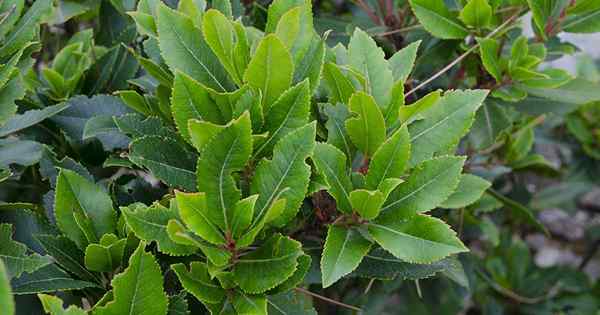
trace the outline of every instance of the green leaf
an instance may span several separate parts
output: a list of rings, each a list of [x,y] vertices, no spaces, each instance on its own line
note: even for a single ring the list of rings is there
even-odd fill
[[[477,38],[479,45],[479,49],[482,63],[486,71],[498,82],[502,82],[502,68],[500,62],[500,46],[498,40],[489,38]]]
[[[225,244],[225,239],[223,235],[220,231],[217,222],[222,219],[222,213],[217,210],[216,208],[207,206],[206,197],[205,193],[188,193],[176,192],[176,198],[180,216],[182,220],[193,232],[207,241],[214,244]]]
[[[531,10],[535,24],[540,31],[545,37],[546,27],[547,23],[555,23],[559,17],[563,9],[564,9],[569,5],[570,1],[568,0],[526,0]]]
[[[409,124],[414,121],[424,119],[423,114],[427,111],[432,107],[437,104],[441,97],[441,91],[437,90],[429,93],[410,105],[400,106],[398,112],[399,118],[402,123]]]
[[[2,260],[0,260],[0,313],[8,315],[15,315],[15,304],[10,284],[10,278],[7,270]]]
[[[220,227],[223,231],[229,232],[231,221],[233,208],[235,204],[241,197],[241,191],[237,188],[231,173],[240,171],[244,168],[252,152],[251,125],[249,114],[247,112],[238,119],[231,122],[205,146],[198,160],[197,173],[197,179],[198,191],[206,193],[206,201],[207,207],[214,209],[214,213],[220,213],[220,215],[211,218],[216,225]]]
[[[232,299],[233,299],[232,303],[237,314],[267,315],[267,301],[265,297],[261,295],[248,295],[243,292],[235,291]]]
[[[54,204],[54,213],[57,225],[61,231],[81,248],[85,248],[86,245],[92,241],[88,237],[86,230],[82,230],[77,221],[78,214],[88,222],[91,227],[91,236],[99,240],[104,234],[114,232],[116,228],[116,213],[113,207],[111,198],[102,188],[94,183],[89,181],[73,171],[65,169],[61,169],[57,178],[56,189]]]
[[[265,122],[264,131],[269,133],[267,139],[256,148],[254,154],[255,157],[268,154],[279,140],[292,131],[300,127],[305,125],[308,121],[310,109],[310,97],[309,82],[305,80],[284,92],[271,107],[265,118]]]
[[[167,315],[188,315],[190,314],[188,302],[186,298],[187,292],[181,291],[175,295],[171,295],[169,298],[169,304],[168,311]]]
[[[371,158],[375,152],[384,141],[386,135],[384,118],[373,98],[369,95],[362,92],[357,92],[350,97],[349,106],[349,110],[357,116],[347,120],[345,124],[347,132],[351,140],[362,153]]]
[[[175,272],[184,289],[195,297],[200,301],[204,303],[213,304],[220,303],[225,297],[225,291],[208,273],[206,265],[196,261],[191,263],[189,269],[185,265],[180,263],[171,265],[171,269]]]
[[[122,264],[123,257],[127,243],[127,239],[119,239],[113,234],[104,234],[99,243],[100,244],[90,244],[86,247],[84,260],[86,268],[93,271],[97,271],[110,272],[114,270]]]
[[[395,53],[392,56],[388,61],[391,69],[394,82],[405,82],[408,77],[413,69],[416,58],[417,52],[421,44],[421,40],[413,42]]]
[[[557,88],[537,88],[523,87],[526,92],[531,95],[543,98],[546,104],[550,100],[561,103],[582,105],[582,104],[600,100],[600,91],[597,87],[597,84],[580,78],[576,78]]]
[[[593,33],[600,32],[600,22],[598,18],[600,15],[600,8],[596,3],[596,7],[592,7],[588,10],[577,12],[569,13],[562,24],[562,28],[565,32],[576,33]]]
[[[469,134],[469,137],[475,149],[482,150],[490,147],[495,144],[504,133],[507,132],[512,125],[512,122],[505,108],[500,105],[491,99],[486,101],[477,112],[473,126]]]
[[[350,40],[348,47],[348,64],[355,69],[365,77],[367,89],[366,93],[372,95],[379,107],[384,108],[389,102],[391,89],[394,81],[392,71],[385,58],[384,52],[366,32],[356,28]]]
[[[17,138],[12,138],[8,138],[0,139],[0,166],[7,167],[12,164],[27,166],[33,165],[39,162],[42,157],[43,149],[43,145],[38,142],[26,140],[20,140]]]
[[[410,138],[406,126],[402,126],[389,137],[379,148],[375,153],[369,165],[369,169],[366,178],[366,188],[371,189],[378,189],[386,178],[400,178],[403,174],[408,162],[410,154]]]
[[[312,261],[311,256],[303,254],[298,257],[298,266],[295,272],[284,282],[279,285],[273,289],[268,291],[268,295],[271,295],[279,293],[287,292],[293,289],[302,283],[306,275],[311,267]]]
[[[456,189],[440,206],[444,208],[460,208],[465,207],[476,202],[491,185],[491,183],[477,176],[469,174],[463,174]]]
[[[459,17],[466,25],[471,26],[477,28],[481,28],[489,26],[491,22],[492,18],[492,8],[488,2],[488,0],[469,0],[460,13]]]
[[[163,290],[163,279],[160,268],[153,255],[144,251],[145,243],[140,241],[140,244],[130,258],[128,267],[121,273],[115,276],[111,283],[113,290],[114,299],[103,306],[96,308],[94,315],[140,314],[157,315],[163,315],[167,313],[168,300],[166,295]]]
[[[163,253],[176,256],[189,255],[196,251],[195,247],[182,245],[176,243],[170,239],[167,230],[167,225],[170,219],[180,219],[175,209],[166,208],[158,203],[155,203],[149,207],[143,205],[124,207],[120,208],[129,228],[133,231],[138,238],[147,242],[156,241],[158,245],[158,250]]]
[[[191,119],[187,121],[191,144],[200,152],[204,149],[205,145],[209,143],[212,139],[214,137],[222,131],[225,127],[224,125],[220,125],[214,124],[210,122],[202,121],[195,119]]]
[[[49,106],[44,108],[40,110],[30,110],[22,114],[14,116],[3,125],[0,128],[0,137],[3,137],[15,132],[26,128],[34,125],[42,121],[47,118],[52,116],[60,112],[65,109],[70,105],[66,104],[57,104],[59,105]]]
[[[292,239],[276,233],[256,250],[240,258],[233,268],[233,278],[243,291],[247,293],[256,294],[264,292],[282,283],[294,273],[298,264],[297,259],[302,253],[300,243]]]
[[[437,105],[432,107],[423,114],[424,119],[415,122],[409,126],[409,133],[411,136],[411,146],[412,150],[411,155],[410,165],[415,165],[422,161],[432,157],[435,153],[445,152],[457,145],[460,139],[466,134],[474,119],[475,113],[481,105],[487,94],[486,90],[474,90],[458,91],[449,91],[444,95]]]
[[[311,298],[298,292],[292,291],[275,295],[270,295],[267,297],[269,314],[296,315],[317,315],[316,311],[313,307]]]
[[[8,119],[16,113],[17,109],[15,102],[15,100],[22,99],[25,95],[25,89],[24,84],[20,76],[15,71],[8,81],[4,87],[0,88],[0,125],[7,121]]]
[[[66,237],[64,236],[42,235],[36,235],[35,238],[41,245],[47,253],[49,255],[63,268],[83,280],[94,282],[100,282],[99,277],[85,268],[84,259],[84,252],[79,249],[76,244]]]
[[[377,217],[385,200],[386,196],[380,191],[376,190],[356,189],[350,193],[350,201],[353,210],[357,212],[362,218],[369,220],[373,219]]]
[[[574,77],[570,73],[565,70],[561,69],[545,69],[539,73],[546,77],[541,76],[522,81],[522,84],[532,88],[557,88],[571,81]]]
[[[256,202],[259,196],[258,194],[255,194],[237,202],[234,209],[231,222],[231,232],[234,239],[238,239],[251,225],[254,214],[254,210]]]
[[[234,41],[236,34],[233,26],[230,20],[222,13],[214,9],[210,9],[203,14],[202,31],[207,43],[217,57],[232,79],[238,86],[242,85],[241,73],[238,72],[235,65],[233,56],[234,52]]]
[[[351,115],[346,106],[340,105],[336,106],[329,104],[324,104],[323,111],[327,117],[327,121],[325,125],[328,131],[327,136],[327,142],[341,150],[347,157],[353,156],[355,149],[353,144],[346,131],[345,122]]]
[[[220,112],[218,107],[214,101],[210,96],[210,91],[198,82],[180,71],[176,72],[173,84],[173,92],[171,100],[173,116],[176,125],[183,138],[189,141],[190,137],[188,130],[188,122],[191,118],[215,123],[220,123],[224,121],[223,117]]]
[[[349,99],[355,91],[355,88],[351,81],[345,76],[335,63],[329,62],[324,65],[323,72],[323,77],[324,81],[330,92],[330,97],[329,101],[336,106],[338,103],[347,104]]]
[[[313,152],[315,145],[316,124],[312,122],[289,133],[279,141],[274,147],[272,160],[262,160],[258,165],[251,183],[250,194],[260,194],[256,203],[255,218],[260,219],[266,214],[268,209],[279,199],[286,199],[285,208],[279,217],[274,220],[273,224],[280,226],[286,223],[295,216],[306,194],[310,178],[310,168],[305,161]]]
[[[382,210],[381,216],[385,217],[394,218],[409,216],[416,213],[426,212],[438,206],[452,194],[459,182],[463,165],[465,160],[464,157],[445,156],[425,161],[415,167],[408,178],[395,189],[390,195]]]
[[[348,169],[346,163],[346,156],[338,149],[330,144],[322,143],[316,143],[315,152],[312,159],[320,173],[324,176],[329,187],[328,191],[336,200],[337,207],[340,211],[348,213],[352,212],[352,208],[349,195],[352,188],[352,183],[347,173]]]
[[[63,308],[63,301],[58,297],[50,295],[44,294],[38,294],[38,297],[46,313],[52,315],[85,315],[86,313],[84,310],[74,305],[71,305],[66,309]]]
[[[434,36],[443,39],[461,39],[468,35],[468,31],[460,22],[457,18],[455,12],[449,11],[443,0],[409,0],[414,13],[424,28]]]
[[[0,48],[0,58],[11,54],[15,52],[28,42],[33,39],[38,29],[38,24],[43,18],[51,13],[52,9],[52,0],[39,0],[34,2],[27,12],[20,18],[18,22],[3,41],[3,45]]]
[[[371,243],[362,237],[358,232],[348,228],[340,227],[334,225],[330,225],[328,231],[321,260],[321,264],[322,284],[324,288],[328,287],[340,279],[354,270],[360,263],[371,247]]]
[[[279,97],[282,93],[290,87],[294,70],[294,66],[291,55],[285,46],[276,35],[271,34],[264,37],[259,43],[255,53],[248,66],[244,74],[244,80],[252,87],[258,89],[262,92],[262,97],[263,110],[268,113],[272,105]]]
[[[159,36],[158,39],[162,55],[172,72],[180,71],[188,75],[202,84],[217,91],[229,91],[233,90],[234,86],[228,78],[226,72],[212,51],[203,38],[201,30],[196,27],[190,18],[169,8],[165,5],[161,3],[158,7],[157,12],[158,17],[157,26]]]
[[[30,274],[25,273],[19,278],[12,280],[13,294],[20,295],[33,294],[47,292],[78,290],[89,288],[100,288],[97,284],[91,282],[78,280],[74,279],[64,271],[60,269],[54,264],[50,264],[37,270]]]
[[[436,218],[421,214],[419,214],[408,219],[399,220],[395,218],[378,219],[375,223],[369,223],[368,227],[369,233],[378,244],[398,258],[404,261],[414,263],[431,263],[442,259],[452,254],[469,251],[456,236],[456,233],[447,225],[442,221]]]
[[[549,235],[549,233],[545,226],[539,221],[536,218],[532,210],[518,202],[506,197],[498,192],[492,189],[488,189],[487,192],[491,195],[497,200],[501,202],[505,207],[511,210],[515,217],[523,220],[532,226],[543,232],[547,235]]]
[[[194,191],[196,179],[195,166],[195,155],[191,152],[187,151],[184,147],[172,138],[167,138],[159,136],[147,136],[138,138],[131,142],[128,158],[138,166],[147,168],[155,176],[170,186],[180,187],[189,191]]]

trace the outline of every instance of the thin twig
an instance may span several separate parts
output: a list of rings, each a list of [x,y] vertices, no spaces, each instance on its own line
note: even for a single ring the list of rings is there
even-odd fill
[[[355,311],[362,312],[362,309],[358,308],[358,307],[346,304],[320,295],[299,287],[296,287],[295,290],[299,292],[319,299],[342,307],[350,309]]]
[[[417,24],[413,25],[397,29],[380,33],[375,34],[372,36],[377,36],[382,37],[399,33],[410,31],[416,29],[418,29],[424,27],[420,24]]]
[[[409,96],[418,90],[422,88],[443,74],[449,70],[455,65],[461,61],[474,51],[479,47],[479,42],[466,51],[461,55],[442,69],[426,80],[405,94],[405,97]],[[520,15],[520,11],[512,16],[499,26],[491,32],[485,37],[487,39],[492,37],[502,29],[509,24]]]

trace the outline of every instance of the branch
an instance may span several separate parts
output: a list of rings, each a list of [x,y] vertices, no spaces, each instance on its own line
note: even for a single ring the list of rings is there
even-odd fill
[[[346,304],[320,295],[299,287],[296,287],[295,290],[302,293],[327,302],[333,304],[349,309],[359,312],[362,312],[362,309],[358,308],[358,307]]]

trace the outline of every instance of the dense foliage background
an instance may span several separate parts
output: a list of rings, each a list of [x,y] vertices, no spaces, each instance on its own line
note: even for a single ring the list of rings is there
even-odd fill
[[[600,61],[568,40],[573,33],[600,48],[600,0],[279,0],[271,1],[235,0],[0,0],[0,314],[331,314],[600,314]],[[575,60],[575,68],[557,68],[566,57]]]

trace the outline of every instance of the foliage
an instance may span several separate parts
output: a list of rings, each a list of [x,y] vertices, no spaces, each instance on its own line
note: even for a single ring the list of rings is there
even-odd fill
[[[0,314],[311,314],[321,313],[428,314],[593,314],[600,308],[599,285],[587,269],[598,248],[598,226],[591,218],[583,237],[563,233],[538,210],[561,207],[597,218],[595,197],[578,198],[597,189],[600,153],[598,68],[592,58],[580,57],[576,74],[549,63],[579,49],[558,34],[600,32],[597,1],[455,0],[310,1],[304,0],[246,1],[163,0],[40,1],[0,0],[0,255]],[[545,267],[535,240],[549,241],[550,237],[577,238],[576,250],[588,249],[576,264]],[[531,13],[532,35],[522,30],[527,14]]]

